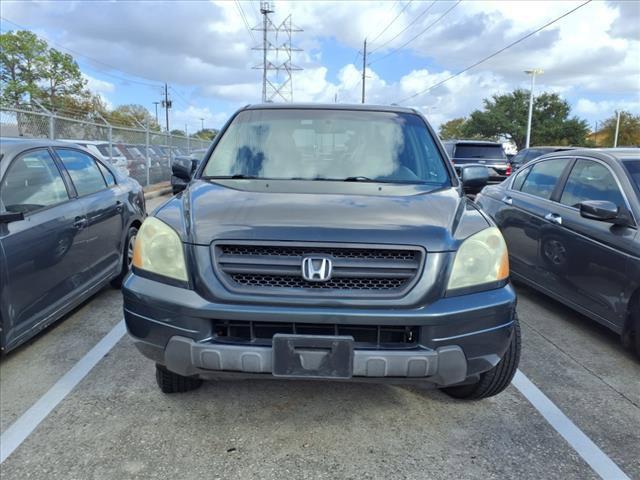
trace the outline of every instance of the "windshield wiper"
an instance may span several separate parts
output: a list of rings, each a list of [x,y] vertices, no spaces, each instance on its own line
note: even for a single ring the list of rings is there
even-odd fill
[[[206,179],[261,179],[262,177],[255,176],[251,175],[239,174],[236,174],[232,175],[223,175],[209,176],[203,177]]]
[[[365,176],[351,176],[343,179],[344,182],[376,182],[378,181]]]

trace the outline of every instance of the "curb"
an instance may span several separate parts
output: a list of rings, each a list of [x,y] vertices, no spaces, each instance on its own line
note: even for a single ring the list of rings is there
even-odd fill
[[[150,192],[145,192],[144,194],[145,200],[147,200],[173,193],[171,187],[167,187],[162,189],[161,189]]]

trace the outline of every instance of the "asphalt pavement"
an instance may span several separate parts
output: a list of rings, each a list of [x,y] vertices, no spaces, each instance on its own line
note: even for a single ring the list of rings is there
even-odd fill
[[[586,479],[601,478],[580,453],[514,385],[496,397],[476,402],[456,401],[437,391],[404,386],[296,381],[238,381],[208,382],[198,391],[177,395],[163,395],[155,385],[153,364],[140,355],[125,335],[0,465],[3,480],[15,479],[242,478],[370,478],[445,479],[454,478]],[[520,371],[629,478],[640,479],[640,362],[623,350],[616,335],[556,302],[518,284],[518,311],[522,325],[523,349]],[[107,287],[81,307],[0,361],[0,429],[3,433],[88,353],[122,318],[121,292]],[[150,209],[165,199],[158,198],[148,201]]]

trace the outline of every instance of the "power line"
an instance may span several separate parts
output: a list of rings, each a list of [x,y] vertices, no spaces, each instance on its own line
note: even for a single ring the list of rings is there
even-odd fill
[[[399,104],[423,94],[466,72],[503,52],[537,33],[567,16],[591,2],[593,0],[587,0],[587,1],[568,11],[562,15],[547,23],[497,51],[489,55],[443,80],[432,85],[426,89],[399,100],[395,103]]]
[[[239,0],[235,0],[235,4],[238,11],[245,26],[245,27],[249,34],[253,43],[255,44],[256,43],[255,38],[247,20],[246,16],[242,7]]]
[[[439,17],[433,22],[420,32],[402,45],[383,56],[369,63],[371,64],[378,62],[394,54],[408,45],[426,32],[440,21],[458,5],[460,4],[462,0],[458,0],[454,5],[447,10]]]
[[[140,78],[145,78],[138,75],[129,73],[120,68],[71,49],[51,40],[50,40],[37,36],[48,43],[52,44],[75,55],[89,60],[95,63],[103,65],[114,70],[122,72]],[[159,84],[144,82],[140,81],[118,76],[107,72],[99,71],[104,75],[113,77],[125,82],[134,83],[156,88],[162,86]],[[28,30],[33,33],[33,30],[29,27],[24,26],[14,22],[0,15],[1,19],[21,29]]]
[[[369,42],[373,43],[385,33],[390,27],[402,14],[412,2],[414,0],[409,0],[404,6],[398,14],[392,19],[374,39]]]
[[[169,89],[179,97],[183,103],[189,107],[195,107],[195,105],[194,105],[181,94],[178,90],[171,86],[169,86]]]
[[[438,0],[433,0],[431,4],[410,22],[404,29],[399,32],[393,37],[371,51],[370,54],[372,54],[381,49],[385,46],[393,41],[413,25],[429,11],[435,4]]]

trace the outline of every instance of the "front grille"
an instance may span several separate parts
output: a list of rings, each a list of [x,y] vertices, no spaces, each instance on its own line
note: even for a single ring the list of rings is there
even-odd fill
[[[334,278],[325,282],[309,282],[300,277],[285,275],[234,274],[230,277],[237,283],[243,285],[263,287],[325,289],[343,289],[366,290],[391,290],[400,288],[405,285],[407,279],[401,278]]]
[[[214,330],[216,341],[236,344],[247,343],[266,346],[271,345],[273,336],[278,333],[283,334],[343,336],[352,336],[354,340],[354,347],[359,348],[393,349],[412,348],[418,345],[418,334],[419,328],[414,326],[397,326],[334,324],[315,324],[275,322],[227,321],[215,321]]]
[[[312,254],[324,254],[329,255],[335,258],[366,259],[403,260],[413,260],[415,256],[416,250],[410,250],[376,249],[367,248],[310,247],[255,245],[229,245],[223,244],[219,246],[222,253],[226,255],[257,256],[302,256]]]
[[[355,296],[372,296],[389,295],[398,296],[406,293],[416,281],[422,268],[423,256],[422,250],[416,247],[398,247],[368,246],[364,247],[349,245],[339,246],[335,244],[296,244],[280,243],[276,244],[230,243],[214,244],[214,262],[216,270],[223,282],[230,290],[234,291],[281,295],[312,292],[316,295],[347,294]],[[302,276],[302,262],[305,256],[321,255],[331,259],[333,266],[331,277],[328,281],[307,281]]]

